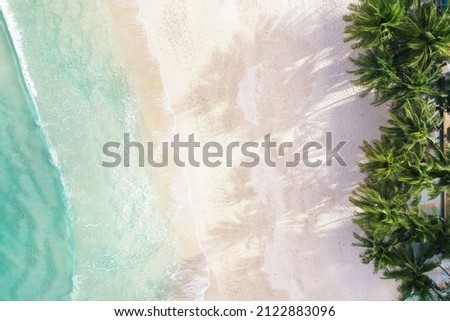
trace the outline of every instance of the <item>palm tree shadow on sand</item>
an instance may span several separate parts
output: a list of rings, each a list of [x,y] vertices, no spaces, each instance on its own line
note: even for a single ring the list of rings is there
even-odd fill
[[[278,157],[276,169],[261,164],[251,169],[236,166],[228,170],[226,180],[209,187],[220,195],[216,212],[218,219],[208,227],[209,239],[203,242],[210,263],[220,267],[221,271],[211,277],[213,281],[220,278],[227,280],[226,285],[222,283],[220,293],[228,299],[368,299],[393,299],[393,283],[380,280],[370,268],[359,263],[359,249],[352,248],[354,226],[351,221],[354,209],[347,199],[352,189],[362,178],[356,166],[362,156],[359,146],[363,140],[376,137],[378,124],[384,120],[384,110],[369,106],[369,99],[363,100],[356,98],[357,93],[349,83],[351,77],[346,71],[352,68],[348,60],[349,47],[343,43],[343,24],[340,11],[312,12],[306,15],[298,9],[279,19],[270,17],[259,23],[252,36],[236,34],[226,51],[214,52],[199,79],[183,102],[189,109],[177,106],[180,113],[193,113],[199,117],[198,132],[200,139],[225,141],[237,137],[260,142],[268,132],[278,144],[287,140],[293,141],[295,149],[287,153],[287,159],[295,152],[301,153],[301,145],[309,141],[318,141],[325,146],[325,132],[332,132],[334,141],[347,140],[341,154],[348,165],[311,168],[301,164],[288,168],[284,165],[286,158]],[[323,152],[318,151],[313,157],[324,158]],[[231,67],[239,72],[226,72]]]

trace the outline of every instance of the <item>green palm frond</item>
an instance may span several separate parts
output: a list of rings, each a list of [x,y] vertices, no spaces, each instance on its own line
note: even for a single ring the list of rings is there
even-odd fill
[[[423,300],[442,300],[442,295],[438,287],[428,275],[426,274],[439,266],[439,261],[433,260],[434,254],[433,249],[424,244],[414,244],[412,245],[404,245],[398,248],[398,253],[403,258],[399,261],[400,265],[395,268],[387,268],[384,273],[385,278],[394,279],[400,282],[399,291],[401,294],[401,299],[404,300],[415,297],[416,299]]]
[[[366,95],[370,92],[374,92],[376,96],[376,102],[379,103],[387,101],[391,99],[395,96],[402,83],[402,79],[398,76],[393,56],[384,50],[375,48],[359,54],[357,58],[351,58],[351,62],[358,68],[350,72],[358,77],[354,82],[355,85],[362,86],[364,89],[362,96]]]
[[[425,3],[420,0],[362,0],[349,6],[350,13],[345,16],[347,41],[353,41],[352,47],[362,49],[358,56],[351,59],[356,68],[350,72],[358,78],[353,83],[363,88],[362,95],[374,94],[373,104],[378,105],[388,102],[390,107],[388,124],[380,127],[381,138],[370,142],[364,141],[361,147],[367,159],[359,164],[360,170],[367,175],[364,182],[355,189],[349,199],[357,208],[353,221],[362,230],[360,234],[354,234],[356,241],[353,245],[363,248],[361,259],[364,264],[373,263],[376,271],[383,270],[384,277],[397,280],[402,299],[414,298],[422,300],[450,300],[450,287],[436,284],[427,274],[437,268],[443,269],[441,263],[444,258],[450,258],[450,219],[441,219],[436,208],[426,209],[421,201],[425,190],[428,198],[434,198],[447,191],[450,184],[450,147],[444,153],[436,129],[442,126],[442,106],[450,99],[446,90],[446,76],[441,75],[440,64],[446,60],[450,60],[450,5],[441,11],[437,9],[435,3],[431,1]]]
[[[379,183],[389,180],[395,179],[403,174],[408,161],[408,153],[404,153],[400,152],[395,143],[388,136],[384,135],[380,140],[375,140],[370,143],[366,141],[363,142],[362,148],[368,161],[358,164],[362,172],[367,174],[370,180]]]
[[[410,60],[409,64],[412,68],[425,66],[433,60],[450,56],[450,16],[448,7],[439,14],[436,5],[432,1],[413,8],[405,18],[404,22],[400,25],[395,26],[398,37],[402,39],[409,50]]]
[[[392,236],[396,239],[400,240],[404,238],[403,232],[399,233],[399,229],[403,229],[409,224],[408,211],[408,198],[401,194],[382,195],[378,190],[370,186],[363,184],[354,191],[349,199],[353,204],[359,208],[353,220],[361,229],[375,241],[385,241],[385,236]]]
[[[381,126],[380,130],[391,137],[396,147],[402,151],[413,149],[419,153],[419,157],[422,158],[427,148],[438,148],[438,142],[431,137],[431,131],[442,124],[442,118],[436,109],[436,105],[431,100],[419,98],[419,99],[402,101],[401,107],[397,106],[390,115],[389,124],[392,126]]]
[[[363,47],[364,48],[382,47],[393,38],[393,29],[401,25],[406,11],[405,3],[401,0],[367,0],[361,1],[357,4],[350,4],[348,8],[350,13],[344,16],[344,21],[350,23],[345,27],[344,32],[348,35],[345,41],[353,41],[353,48]]]
[[[398,100],[403,101],[416,99],[424,96],[433,97],[437,96],[442,97],[446,95],[436,85],[440,75],[438,65],[429,65],[423,68],[417,68],[409,67],[405,64],[404,59],[400,59],[398,55],[394,54],[387,50],[383,50],[378,48],[374,48],[361,53],[355,58],[349,58],[357,68],[349,72],[358,77],[353,82],[356,86],[361,86],[365,89],[360,96],[364,96],[371,92],[375,94],[374,104],[379,105],[392,100]]]
[[[364,252],[360,256],[363,264],[368,264],[373,261],[375,272],[379,270],[384,269],[389,266],[395,266],[398,259],[395,249],[395,242],[386,241],[382,241],[376,240],[369,236],[368,237],[364,237],[355,233],[353,235],[358,242],[353,243],[353,246],[361,247],[364,248]]]

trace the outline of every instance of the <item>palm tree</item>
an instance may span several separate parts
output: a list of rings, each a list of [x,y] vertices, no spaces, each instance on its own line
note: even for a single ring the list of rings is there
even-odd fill
[[[413,150],[418,153],[420,160],[424,157],[427,149],[440,150],[437,140],[431,137],[431,131],[441,125],[442,119],[436,109],[436,105],[429,99],[419,98],[412,100],[407,100],[397,104],[395,108],[391,112],[389,122],[390,126],[381,126],[380,130],[391,138],[395,146],[402,152],[406,150]]]
[[[442,171],[447,170],[434,164],[434,157],[428,154],[426,148],[418,145],[414,148],[406,149],[402,148],[400,142],[391,139],[388,135],[384,135],[380,140],[375,140],[370,144],[364,140],[362,148],[368,160],[359,164],[361,171],[367,174],[365,185],[374,186],[381,186],[383,189],[375,188],[379,192],[384,193],[388,191],[398,196],[402,195],[410,200],[410,204],[416,200],[420,199],[421,192],[426,188],[435,198],[444,188],[445,180],[438,182],[436,179],[437,175],[442,175]],[[450,167],[448,167],[448,172],[450,175]],[[430,139],[430,144],[435,142]],[[435,150],[439,151],[438,145]],[[430,152],[435,149],[429,148]]]
[[[403,224],[397,233],[400,233],[402,239],[408,242],[412,241],[422,243],[420,244],[432,243],[436,241],[436,235],[442,232],[442,225],[438,214],[436,208],[433,214],[427,214],[423,212],[420,208],[411,208],[403,213],[406,220],[402,221]]]
[[[442,256],[442,259],[450,259],[450,217],[444,218],[440,217],[438,218],[440,227],[435,230],[433,237],[433,239],[428,242],[428,244],[434,253],[438,255]]]
[[[375,93],[374,104],[379,105],[392,100],[405,100],[414,99],[423,96],[433,97],[437,96],[442,97],[446,95],[436,84],[440,76],[438,65],[431,63],[420,68],[408,66],[409,60],[405,59],[405,56],[395,51],[377,48],[373,48],[364,53],[360,53],[356,58],[350,58],[353,63],[357,68],[349,72],[359,77],[353,83],[364,88],[361,96],[364,96],[371,92]]]
[[[388,194],[384,189],[384,185],[370,186],[366,184],[362,184],[354,191],[349,199],[353,204],[359,208],[353,220],[365,233],[368,237],[374,241],[386,242],[386,236],[392,240],[400,241],[404,241],[406,236],[410,237],[412,224],[409,215],[410,213],[408,200],[411,199],[409,195],[396,194],[394,189]],[[414,227],[413,231],[419,232],[419,229]]]
[[[398,69],[398,71],[402,78],[398,90],[399,90],[398,94],[394,96],[394,99],[401,100],[412,99],[424,96],[432,97],[439,96],[445,96],[441,89],[436,86],[437,82],[440,77],[440,72],[438,66],[433,60],[429,64],[421,67],[410,67],[403,65],[403,67]]]
[[[372,182],[386,185],[388,181],[392,184],[399,176],[403,176],[410,157],[410,151],[403,152],[399,150],[394,140],[387,135],[383,135],[380,140],[375,140],[370,143],[364,141],[361,148],[365,154],[367,161],[359,164],[359,166],[362,172],[367,174],[368,180]],[[402,192],[402,190],[398,188],[397,192]],[[396,188],[400,187],[397,183]]]
[[[399,291],[401,295],[401,299],[404,300],[411,298],[415,298],[421,300],[440,300],[444,299],[442,291],[432,279],[425,274],[438,267],[438,262],[432,259],[434,256],[434,252],[427,245],[417,244],[405,244],[398,248],[398,252],[401,259],[399,259],[395,268],[387,268],[384,273],[385,278],[394,279],[400,282]]]
[[[410,202],[411,196],[393,193],[387,196],[382,194],[375,188],[362,184],[354,191],[349,199],[353,204],[359,208],[353,220],[364,232],[369,239],[374,242],[387,242],[389,239],[391,245],[400,242],[405,242],[412,241],[424,243],[434,241],[436,236],[442,234],[443,227],[437,214],[429,215],[425,214],[416,204]],[[378,187],[380,190],[384,187]]]
[[[450,186],[450,148],[446,147],[446,153],[436,153],[436,155],[429,155],[428,160],[430,164],[431,169],[430,170],[430,175],[434,180],[433,189],[431,195],[436,196],[445,191],[447,191]]]
[[[406,1],[400,0],[366,0],[356,4],[350,4],[348,8],[351,13],[343,17],[344,21],[350,23],[345,27],[344,32],[349,35],[344,41],[353,41],[352,49],[362,47],[367,49],[377,47],[385,47],[388,42],[393,39],[395,29],[402,25],[407,8]]]
[[[343,31],[349,35],[345,40],[354,42],[353,48],[361,47],[367,49],[356,58],[351,58],[357,69],[350,72],[359,77],[353,83],[364,88],[363,96],[371,92],[375,93],[374,105],[378,105],[393,100],[402,100],[411,99],[422,95],[443,97],[447,96],[435,85],[441,75],[438,66],[450,52],[450,9],[445,9],[440,16],[435,4],[431,3],[423,4],[418,0],[362,0],[357,4],[349,5],[350,14],[344,16],[344,20],[349,23]]]
[[[435,187],[435,178],[431,175],[433,168],[433,164],[430,162],[423,161],[423,156],[417,153],[408,153],[408,159],[405,165],[404,170],[397,178],[400,182],[404,182],[408,187],[410,192],[415,195],[420,193],[426,189],[430,191],[434,191]]]
[[[374,91],[375,95],[374,105],[380,104],[395,98],[401,86],[402,80],[398,73],[398,68],[394,60],[394,56],[389,51],[375,47],[375,48],[368,50],[364,53],[360,53],[357,58],[349,58],[357,68],[349,72],[359,77],[352,82],[358,86],[362,86],[364,89],[360,96],[365,96],[369,93]]]
[[[356,68],[352,73],[358,77],[353,83],[363,87],[362,95],[374,93],[374,105],[391,102],[389,125],[380,127],[382,134],[381,139],[363,143],[362,149],[368,160],[359,164],[361,171],[367,174],[365,181],[353,192],[349,200],[359,208],[353,220],[363,232],[353,235],[357,241],[354,245],[364,248],[361,258],[364,264],[373,262],[376,271],[383,269],[385,277],[399,280],[402,299],[413,297],[424,300],[450,299],[450,286],[440,288],[426,273],[438,268],[447,273],[441,263],[443,258],[450,258],[450,221],[439,217],[436,210],[432,213],[425,213],[420,206],[421,193],[426,189],[431,197],[436,197],[450,186],[450,148],[444,155],[438,142],[431,136],[431,132],[442,124],[442,120],[434,102],[447,99],[440,72],[439,65],[450,56],[450,6],[439,13],[434,3],[424,3],[420,0],[360,0],[360,2],[349,6],[350,13],[343,18],[348,23],[345,29],[346,41],[353,41],[352,47],[364,50],[352,60]]]
[[[363,253],[360,256],[363,264],[368,264],[373,261],[374,267],[376,272],[389,266],[395,266],[398,259],[395,249],[396,242],[391,240],[375,240],[372,236],[368,235],[366,237],[353,233],[354,237],[359,241],[351,245],[361,247],[365,249]]]
[[[434,61],[441,62],[443,57],[450,57],[450,10],[447,5],[440,13],[434,2],[424,3],[420,1],[415,1],[415,5],[411,7],[401,24],[395,26],[397,36],[405,45],[404,53],[408,55],[410,61],[409,65],[414,68],[418,67],[421,68],[429,64]]]

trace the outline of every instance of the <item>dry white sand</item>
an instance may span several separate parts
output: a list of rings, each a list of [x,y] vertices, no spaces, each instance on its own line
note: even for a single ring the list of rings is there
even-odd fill
[[[363,158],[359,146],[363,140],[378,137],[377,126],[385,120],[384,108],[371,107],[368,99],[359,99],[346,71],[352,68],[347,58],[351,51],[348,45],[342,43],[343,17],[349,0],[249,1],[207,0],[201,1],[139,0],[142,18],[146,21],[149,51],[159,59],[162,80],[168,94],[176,123],[176,130],[185,138],[193,132],[200,142],[260,141],[269,132],[276,142],[293,141],[297,149],[312,139],[324,144],[326,131],[332,132],[334,142],[348,141],[341,153],[348,166],[343,167],[334,162],[332,167],[310,168],[302,164],[293,168],[286,168],[283,157],[278,158],[278,167],[271,168],[261,164],[252,169],[235,166],[214,168],[186,168],[191,190],[190,196],[198,223],[198,239],[208,258],[210,285],[205,294],[207,300],[274,300],[278,299],[307,300],[386,300],[396,298],[394,282],[380,279],[370,266],[362,265],[358,256],[360,249],[352,247],[354,226],[351,220],[355,209],[348,201],[349,193],[362,178],[355,164]],[[324,159],[324,151],[313,153],[319,159]],[[154,112],[149,109],[149,126]],[[197,256],[200,250],[192,245]]]

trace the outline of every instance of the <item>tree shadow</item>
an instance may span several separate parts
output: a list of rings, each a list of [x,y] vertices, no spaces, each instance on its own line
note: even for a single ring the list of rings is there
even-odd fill
[[[277,160],[277,167],[269,168],[262,164],[252,169],[235,167],[228,170],[227,181],[216,182],[227,187],[227,195],[217,213],[222,215],[208,231],[210,238],[203,244],[209,259],[222,269],[220,274],[229,281],[228,288],[220,291],[229,299],[282,298],[319,300],[354,299],[388,299],[393,297],[393,284],[372,274],[371,268],[360,264],[359,251],[351,246],[354,227],[351,221],[354,208],[348,201],[349,193],[362,178],[355,163],[363,158],[358,146],[364,140],[378,136],[378,125],[386,119],[382,108],[373,108],[367,99],[357,99],[358,90],[350,84],[349,46],[343,43],[342,9],[336,5],[336,10],[305,12],[298,8],[281,17],[263,17],[251,36],[237,33],[226,50],[214,52],[196,84],[190,88],[189,93],[183,100],[184,106],[175,106],[179,114],[193,114],[201,119],[198,133],[201,140],[227,141],[236,137],[260,142],[268,132],[276,142],[293,141],[295,148],[284,157],[273,155]],[[315,140],[325,146],[325,132],[332,132],[333,142],[348,141],[340,153],[348,166],[338,166],[335,160],[332,166],[308,167],[301,163],[295,167],[285,167],[285,160],[301,150],[302,144]],[[235,292],[242,278],[251,289],[247,293]],[[311,154],[319,159],[324,159],[324,150]],[[291,289],[287,294],[286,283]],[[231,68],[238,72],[226,72]]]

